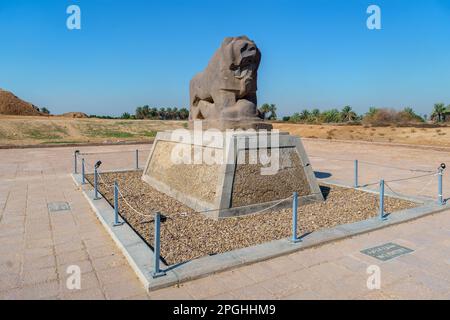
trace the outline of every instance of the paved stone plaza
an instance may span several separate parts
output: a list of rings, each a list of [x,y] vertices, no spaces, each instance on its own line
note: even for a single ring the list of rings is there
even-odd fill
[[[92,166],[95,160],[103,160],[102,170],[134,168],[134,149],[140,149],[140,164],[144,165],[150,145],[96,147],[0,150],[0,299],[208,299],[212,298],[233,299],[387,299],[408,298],[450,299],[450,212],[443,212],[414,221],[252,265],[242,267],[184,284],[177,288],[167,288],[147,294],[129,266],[90,208],[86,200],[74,184],[70,175],[73,167],[73,151],[78,148],[83,152],[103,152],[102,156],[86,156],[87,163]],[[328,179],[352,184],[354,162],[336,160],[341,159],[365,161],[388,165],[384,168],[361,163],[359,183],[364,184],[383,178],[387,180],[404,178],[422,174],[392,168],[435,169],[442,162],[450,163],[450,152],[398,147],[313,140],[304,139],[304,143],[320,182]],[[389,184],[397,192],[414,195],[427,186],[421,195],[437,197],[437,177],[425,177],[419,179]],[[415,251],[391,260],[383,262],[362,254],[361,250],[384,244],[390,241]],[[70,265],[80,265],[82,272],[82,289],[73,291],[66,289],[66,268]],[[381,270],[381,290],[368,290],[366,284],[368,276],[366,269],[371,265],[378,265]],[[444,179],[444,196],[450,197],[450,182],[447,172]],[[57,209],[64,202],[68,203],[70,210],[53,211],[47,206],[56,204]]]

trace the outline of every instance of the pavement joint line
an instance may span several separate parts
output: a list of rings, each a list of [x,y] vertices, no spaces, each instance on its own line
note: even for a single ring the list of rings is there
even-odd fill
[[[71,174],[74,181],[80,189],[101,222],[115,242],[146,289],[151,291],[180,284],[192,280],[206,277],[213,274],[287,255],[299,251],[324,245],[331,242],[336,242],[362,234],[368,233],[395,225],[415,220],[425,216],[442,212],[450,208],[450,204],[440,205],[433,202],[425,202],[421,199],[413,198],[408,200],[424,205],[415,208],[398,211],[390,216],[388,221],[380,221],[377,217],[348,224],[340,225],[328,229],[317,231],[303,238],[303,242],[293,244],[287,238],[268,242],[254,246],[230,251],[212,256],[206,256],[183,263],[175,267],[165,265],[161,260],[162,269],[167,271],[167,276],[154,279],[150,276],[153,269],[153,251],[128,225],[126,232],[120,232],[123,228],[111,228],[114,217],[114,210],[106,200],[102,199],[94,201],[92,187],[89,185],[81,186],[81,174]],[[126,240],[130,243],[130,238],[139,240],[142,244],[131,241],[132,245],[122,242]],[[359,189],[360,190],[375,193],[376,191]],[[131,246],[135,248],[130,252]]]

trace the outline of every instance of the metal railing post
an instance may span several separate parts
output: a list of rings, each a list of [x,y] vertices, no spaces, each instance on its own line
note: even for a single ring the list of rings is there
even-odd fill
[[[445,204],[443,198],[443,169],[440,168],[438,172],[438,201],[440,205],[444,205]]]
[[[359,187],[358,176],[358,160],[355,160],[354,163],[354,187],[357,188]]]
[[[139,151],[140,150],[136,149],[135,160],[136,166],[136,170],[140,169],[139,168]]]
[[[94,168],[94,200],[98,200],[99,199],[98,194],[98,170],[96,166]]]
[[[86,159],[82,158],[82,183],[83,185],[86,184],[85,173],[85,160]]]
[[[119,194],[119,190],[117,181],[114,181],[114,223],[113,225],[114,227],[123,225],[123,222],[120,222],[119,219],[119,206],[118,202]]]
[[[298,208],[298,193],[296,192],[293,193],[292,212],[292,237],[291,242],[296,243],[300,242],[302,240],[297,237],[297,228]]]
[[[380,180],[380,203],[379,214],[380,220],[387,220],[387,217],[385,216],[384,203],[385,184],[385,183],[384,179]]]
[[[161,217],[159,212],[156,212],[154,222],[155,222],[154,239],[154,270],[151,277],[155,278],[163,276],[166,274],[164,271],[160,270],[160,227]]]
[[[74,174],[78,174],[78,158],[79,150],[75,150],[77,151],[74,151]]]

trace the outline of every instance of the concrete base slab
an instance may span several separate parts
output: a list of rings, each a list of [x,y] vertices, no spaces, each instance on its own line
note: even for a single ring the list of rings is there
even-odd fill
[[[340,240],[416,219],[450,209],[450,204],[440,205],[433,202],[423,202],[418,199],[414,200],[422,205],[418,207],[397,212],[388,216],[387,220],[383,221],[378,218],[374,218],[354,223],[347,224],[324,230],[317,231],[302,237],[301,242],[295,243],[287,238],[211,256],[207,256],[173,266],[167,266],[160,260],[161,267],[166,274],[156,278],[152,278],[154,252],[135,232],[127,223],[114,228],[114,210],[105,199],[94,200],[94,193],[91,185],[81,185],[81,175],[72,175],[75,182],[81,189],[97,216],[126,258],[146,289],[150,291],[159,289],[202,277],[241,266],[258,262],[289,254],[301,250],[325,244],[334,241]]]

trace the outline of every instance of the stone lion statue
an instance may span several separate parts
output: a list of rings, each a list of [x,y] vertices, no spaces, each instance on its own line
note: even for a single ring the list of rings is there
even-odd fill
[[[194,120],[203,120],[203,128],[216,128],[221,130],[231,128],[261,128],[270,129],[272,125],[262,124],[261,115],[257,108],[257,73],[261,58],[261,54],[255,43],[245,36],[229,37],[224,39],[221,46],[215,53],[209,62],[205,70],[194,76],[190,83],[190,113],[189,118],[191,127]]]

